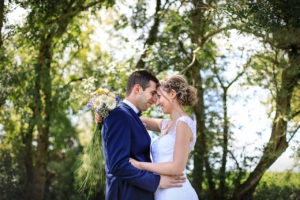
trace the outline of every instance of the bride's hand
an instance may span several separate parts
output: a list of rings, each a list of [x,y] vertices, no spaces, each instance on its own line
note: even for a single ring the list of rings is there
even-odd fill
[[[141,162],[138,161],[132,158],[130,158],[129,161],[131,164],[132,165],[137,168],[140,169],[142,169]]]

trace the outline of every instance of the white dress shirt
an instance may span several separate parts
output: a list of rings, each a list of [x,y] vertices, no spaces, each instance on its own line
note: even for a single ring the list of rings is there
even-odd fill
[[[132,108],[135,112],[136,113],[140,112],[139,111],[136,107],[136,106],[126,99],[124,100],[123,101],[123,102]]]
[[[129,106],[134,110],[137,115],[139,111],[136,107],[136,106],[126,99],[122,101],[124,102],[123,103],[127,104]],[[145,127],[147,126],[147,124],[143,122],[142,122]]]

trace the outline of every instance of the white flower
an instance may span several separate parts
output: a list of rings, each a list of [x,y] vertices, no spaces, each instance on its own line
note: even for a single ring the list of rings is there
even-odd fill
[[[96,97],[95,99],[94,97],[92,104],[93,102],[94,107],[97,108],[101,107],[103,102],[102,101],[100,97]]]
[[[103,103],[107,103],[108,99],[108,96],[105,94],[103,94],[99,96],[100,101]]]
[[[108,100],[106,104],[109,110],[110,109],[111,110],[115,108],[116,106],[116,100],[115,99],[110,97],[109,99],[108,97]]]
[[[114,93],[110,92],[109,95],[110,97],[114,98],[116,95]]]
[[[110,93],[108,89],[104,89],[104,90],[106,94]]]

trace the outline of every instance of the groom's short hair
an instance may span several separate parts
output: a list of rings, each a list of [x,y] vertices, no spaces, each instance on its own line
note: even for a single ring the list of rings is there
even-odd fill
[[[129,96],[135,84],[139,84],[142,88],[144,90],[148,87],[150,86],[150,81],[151,81],[155,82],[157,87],[159,86],[159,82],[157,78],[150,72],[146,70],[140,70],[132,73],[129,77],[127,81],[126,96]]]

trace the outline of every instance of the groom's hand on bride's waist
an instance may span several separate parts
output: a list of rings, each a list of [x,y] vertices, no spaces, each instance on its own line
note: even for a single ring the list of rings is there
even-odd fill
[[[169,176],[165,175],[161,175],[159,186],[159,188],[165,188],[178,187],[182,187],[182,182],[183,184],[186,180],[186,176],[185,178],[184,174],[180,174],[182,175],[175,175]]]

